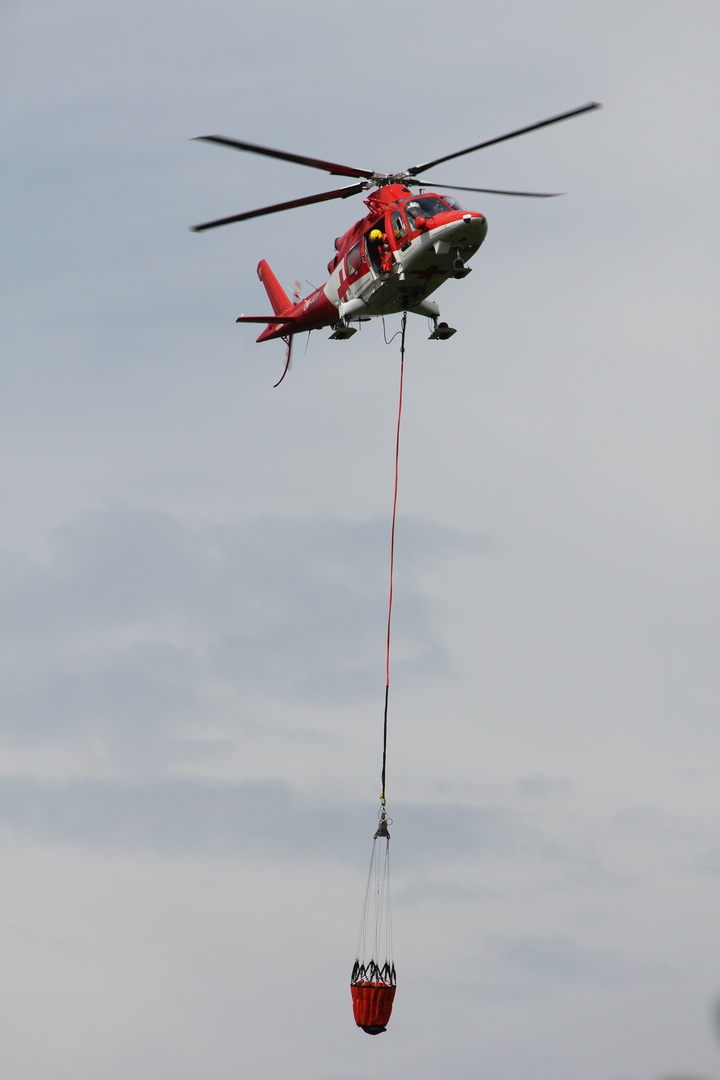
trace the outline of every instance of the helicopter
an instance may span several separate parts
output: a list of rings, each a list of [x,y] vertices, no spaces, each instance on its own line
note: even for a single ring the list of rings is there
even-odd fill
[[[303,298],[297,285],[293,298],[289,297],[264,259],[258,264],[257,273],[268,295],[273,315],[239,316],[236,322],[265,325],[256,342],[281,339],[287,347],[285,366],[277,387],[289,369],[294,336],[329,326],[331,339],[344,340],[357,333],[357,324],[376,317],[405,311],[426,316],[432,325],[431,340],[446,340],[457,331],[442,321],[437,303],[427,298],[450,278],[462,279],[472,271],[467,264],[484,242],[488,227],[485,214],[464,209],[454,197],[427,190],[428,186],[467,192],[537,198],[555,197],[558,193],[501,190],[416,179],[423,172],[454,159],[602,107],[596,101],[395,173],[383,173],[274,149],[217,135],[199,136],[198,140],[314,168],[336,176],[354,177],[358,183],[192,226],[190,231],[197,232],[313,204],[370,192],[363,201],[369,212],[334,241],[335,253],[327,266],[329,280]]]

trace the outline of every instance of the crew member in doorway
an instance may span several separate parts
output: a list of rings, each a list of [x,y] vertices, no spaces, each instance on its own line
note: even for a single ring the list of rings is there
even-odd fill
[[[383,234],[382,239],[379,245],[381,261],[381,269],[383,272],[390,273],[393,268],[393,260],[392,251],[387,236]]]
[[[370,241],[376,244],[379,257],[380,269],[383,272],[388,273],[392,271],[393,265],[392,251],[386,235],[379,229],[373,229],[369,237]]]

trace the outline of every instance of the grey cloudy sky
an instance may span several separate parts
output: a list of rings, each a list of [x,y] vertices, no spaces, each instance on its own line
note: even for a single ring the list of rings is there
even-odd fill
[[[0,120],[3,132],[1,502],[0,937],[0,1074],[14,1080],[234,1077],[359,1080],[373,1070],[405,1080],[443,1075],[458,1080],[708,1080],[717,1075],[719,971],[718,506],[718,5],[707,0],[643,2],[366,5],[131,2],[6,2],[0,10]],[[597,99],[605,109],[440,167],[448,183],[569,192],[550,201],[463,196],[489,217],[489,235],[468,276],[436,294],[456,337],[429,343],[424,319],[409,322],[396,557],[388,792],[392,817],[397,1000],[388,1034],[370,1040],[353,1025],[348,988],[379,793],[389,532],[399,351],[373,322],[348,342],[298,341],[292,373],[276,391],[283,349],[234,324],[237,314],[266,312],[255,264],[266,257],[284,285],[322,283],[334,238],[364,211],[358,198],[193,236],[189,224],[333,187],[321,173],[189,141],[212,132],[382,171],[405,167]]]

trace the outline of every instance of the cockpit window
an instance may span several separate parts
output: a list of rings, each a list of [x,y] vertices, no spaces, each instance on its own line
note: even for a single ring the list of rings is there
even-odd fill
[[[391,228],[395,241],[398,242],[402,240],[406,232],[405,226],[401,212],[399,210],[394,212],[391,217]]]
[[[414,225],[415,219],[419,216],[429,218],[439,213],[446,213],[450,209],[456,209],[449,205],[452,200],[447,200],[448,205],[435,196],[422,196],[406,203],[405,209],[409,224]]]
[[[443,199],[448,205],[451,209],[457,211],[461,211],[465,208],[460,204],[458,200],[452,197],[443,194]]]

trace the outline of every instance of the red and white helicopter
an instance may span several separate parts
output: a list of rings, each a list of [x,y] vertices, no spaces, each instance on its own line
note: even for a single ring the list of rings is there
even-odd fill
[[[450,277],[461,278],[471,272],[467,263],[483,243],[488,229],[484,214],[463,209],[453,197],[425,190],[428,185],[469,192],[542,198],[553,197],[553,193],[497,190],[417,180],[418,174],[456,158],[601,107],[595,101],[572,110],[396,173],[385,173],[343,165],[218,136],[202,136],[198,139],[315,168],[340,176],[360,178],[356,184],[192,226],[192,231],[201,231],[315,203],[344,198],[370,190],[364,202],[370,212],[334,241],[335,254],[328,265],[329,281],[305,297],[289,298],[264,259],[256,269],[273,307],[273,316],[240,316],[236,322],[266,324],[257,342],[280,338],[287,344],[286,364],[278,386],[289,367],[294,335],[331,326],[333,339],[345,339],[357,332],[354,324],[372,317],[407,311],[427,316],[433,323],[432,339],[446,339],[456,332],[445,323],[439,323],[439,305],[427,298]]]

